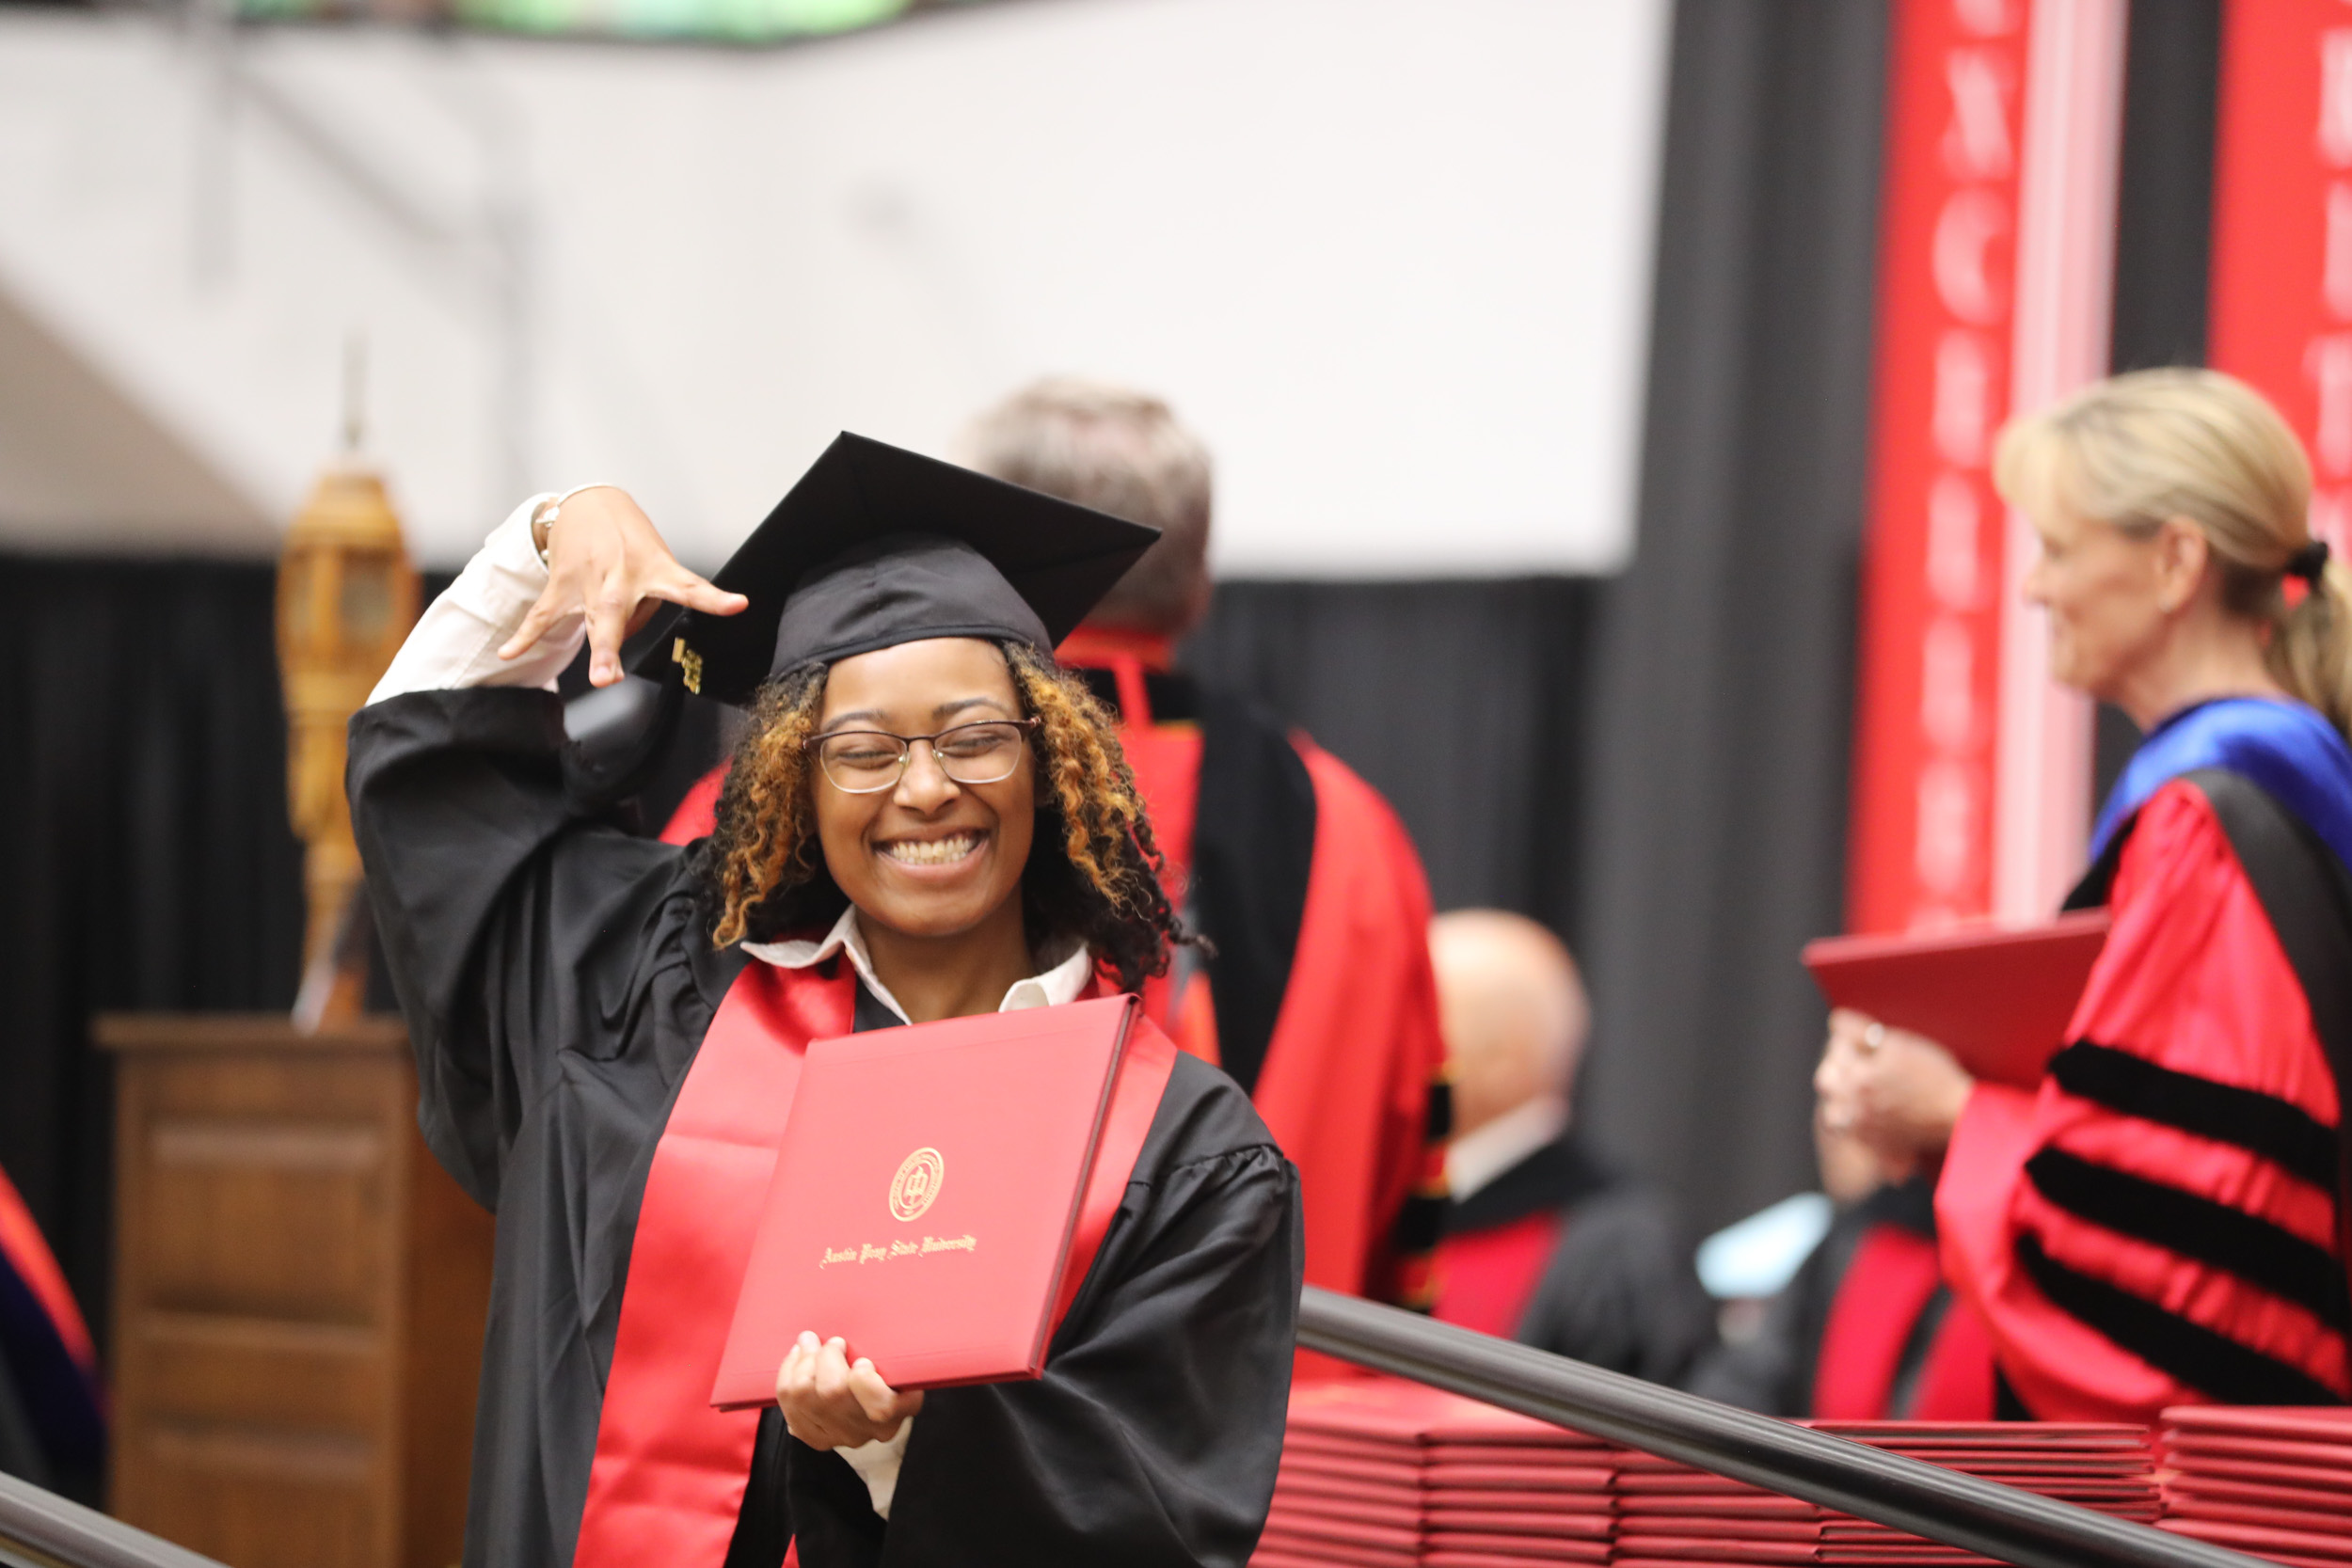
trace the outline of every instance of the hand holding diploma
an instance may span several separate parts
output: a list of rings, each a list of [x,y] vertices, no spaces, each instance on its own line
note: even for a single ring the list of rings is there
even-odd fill
[[[1829,1039],[1814,1078],[1823,1127],[1830,1132],[1851,1136],[1874,1150],[1897,1180],[1940,1161],[1976,1082],[1943,1045],[1911,1031],[1889,1027],[1853,1009],[1840,1008],[1831,1013]]]
[[[803,1331],[786,1357],[777,1374],[776,1398],[789,1433],[810,1448],[825,1450],[892,1439],[905,1418],[919,1413],[925,1398],[921,1391],[898,1392],[884,1383],[868,1358],[848,1362],[845,1340],[837,1337],[820,1343],[814,1332]]]

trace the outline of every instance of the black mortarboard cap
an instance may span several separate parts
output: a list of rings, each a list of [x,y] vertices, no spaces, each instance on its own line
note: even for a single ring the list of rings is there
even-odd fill
[[[1153,542],[1158,531],[857,435],[842,433],[713,578],[716,586],[747,595],[751,605],[737,616],[682,613],[638,657],[636,672],[726,703],[747,704],[769,676],[934,636],[1022,641],[1048,656]]]

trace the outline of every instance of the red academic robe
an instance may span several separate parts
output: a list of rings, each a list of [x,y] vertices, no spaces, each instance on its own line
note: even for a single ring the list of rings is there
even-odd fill
[[[1309,1284],[1422,1307],[1431,1293],[1430,1261],[1444,1212],[1443,1150],[1451,1121],[1442,1084],[1445,1058],[1426,936],[1431,909],[1424,874],[1409,836],[1387,801],[1340,760],[1242,702],[1170,673],[1168,640],[1083,627],[1057,652],[1121,714],[1121,736],[1173,874],[1174,895],[1220,950],[1204,967],[1208,1005],[1176,985],[1147,988],[1144,1001],[1182,1044],[1209,1051],[1249,1092],[1262,1117],[1301,1174]],[[1302,822],[1275,800],[1300,764],[1311,797]],[[1279,983],[1250,1006],[1245,949],[1255,943],[1261,973],[1279,970]],[[1304,872],[1303,903],[1292,906],[1279,889],[1287,870]],[[1274,893],[1234,883],[1273,882]]]
[[[1865,1227],[1839,1279],[1817,1350],[1808,1416],[1834,1420],[1990,1420],[1995,1416],[1994,1364],[1988,1329],[1973,1307],[1953,1297],[1942,1279],[1936,1240],[1900,1224],[1882,1221]]]
[[[1122,718],[1121,740],[1167,861],[1170,895],[1218,948],[1204,965],[1181,951],[1170,974],[1145,986],[1145,1010],[1186,1051],[1221,1065],[1245,1089],[1301,1178],[1308,1284],[1407,1305],[1425,1306],[1443,1205],[1444,1052],[1425,935],[1431,911],[1424,875],[1408,834],[1381,796],[1338,759],[1245,704],[1170,673],[1167,640],[1080,629],[1057,653]],[[681,845],[710,832],[723,768],[699,782],[663,830],[664,841]]]
[[[62,1272],[34,1219],[6,1174],[0,1172],[0,1392],[19,1403],[39,1452],[12,1459],[46,1485],[63,1475],[94,1478],[103,1460],[105,1433],[104,1402],[92,1339]]]
[[[2195,775],[2164,784],[2146,800],[2113,868],[2112,931],[2070,1026],[2070,1040],[2037,1092],[1979,1085],[1954,1133],[1936,1194],[1943,1264],[1954,1290],[1986,1320],[2007,1383],[2034,1417],[2053,1420],[2152,1421],[2167,1404],[2341,1402],[2352,1393],[2336,1200],[2338,1091],[2303,986],[2209,790]]]

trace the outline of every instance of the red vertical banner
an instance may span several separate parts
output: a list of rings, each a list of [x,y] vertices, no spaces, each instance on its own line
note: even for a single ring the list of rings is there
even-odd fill
[[[1982,916],[1991,911],[2006,515],[1989,482],[1992,443],[2010,408],[2028,27],[2035,0],[1898,0],[1893,15],[1880,274],[1869,515],[1865,562],[1849,884],[1850,927],[1898,931]]]
[[[2089,705],[2050,682],[2042,616],[2022,599],[2021,583],[2039,546],[2030,526],[2000,502],[1989,476],[1994,441],[2011,411],[2042,407],[2106,371],[2126,10],[2124,0],[1897,0],[1890,69],[1869,512],[1866,551],[1849,876],[1849,925],[1858,931],[1920,929],[1991,917],[2014,923],[2045,917],[2078,872],[2089,818]]]
[[[2312,453],[2316,473],[2312,525],[2341,550],[2352,541],[2352,7],[2342,0],[2232,0],[2225,10],[2217,147],[2209,362],[2256,386],[2280,407]]]

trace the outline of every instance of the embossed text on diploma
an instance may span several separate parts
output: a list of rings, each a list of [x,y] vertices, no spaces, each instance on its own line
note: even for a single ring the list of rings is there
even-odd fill
[[[976,1253],[977,1238],[967,1233],[960,1236],[941,1237],[923,1235],[918,1241],[900,1238],[884,1243],[863,1243],[836,1248],[828,1246],[823,1249],[819,1264],[820,1270],[840,1263],[867,1263],[898,1258],[946,1252]]]

